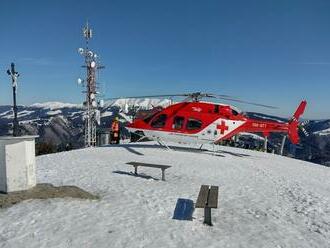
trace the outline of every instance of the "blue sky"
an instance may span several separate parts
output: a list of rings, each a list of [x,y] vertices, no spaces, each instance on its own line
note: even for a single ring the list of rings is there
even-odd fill
[[[278,106],[279,110],[269,110],[246,105],[234,104],[245,111],[256,111],[284,116],[291,115],[301,99],[307,99],[308,103],[305,118],[330,118],[329,98],[330,86],[330,0],[261,0],[193,1],[173,0],[159,1],[154,0],[82,1],[31,1],[0,0],[0,28],[1,32],[0,45],[0,104],[11,104],[11,88],[9,78],[5,72],[12,61],[16,63],[17,69],[21,74],[19,82],[19,104],[26,104],[47,101],[82,102],[81,88],[76,84],[76,79],[86,74],[81,67],[83,60],[76,50],[84,45],[81,29],[88,18],[95,33],[90,45],[101,57],[102,63],[107,67],[100,72],[99,82],[104,84],[104,93],[107,97],[204,91],[222,94],[227,94],[247,100]]]

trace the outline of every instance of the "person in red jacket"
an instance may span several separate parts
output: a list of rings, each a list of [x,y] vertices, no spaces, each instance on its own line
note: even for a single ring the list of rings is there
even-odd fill
[[[114,121],[112,123],[111,127],[112,137],[111,142],[117,144],[121,143],[120,142],[120,130],[119,121],[118,117],[115,117]]]

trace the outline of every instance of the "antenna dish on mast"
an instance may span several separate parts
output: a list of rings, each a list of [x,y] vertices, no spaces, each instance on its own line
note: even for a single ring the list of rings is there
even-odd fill
[[[78,77],[77,82],[79,85],[83,83],[85,81],[83,79],[79,78]]]
[[[92,58],[93,56],[93,52],[91,51],[89,51],[88,50],[87,55]]]
[[[104,100],[102,98],[99,102],[99,105],[102,109],[104,106]]]

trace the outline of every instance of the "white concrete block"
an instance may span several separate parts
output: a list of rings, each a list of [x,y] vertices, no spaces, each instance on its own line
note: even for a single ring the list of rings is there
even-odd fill
[[[36,179],[35,156],[35,138],[39,136],[22,136],[20,137],[0,137],[0,191],[7,193],[17,191],[30,189],[36,185]]]

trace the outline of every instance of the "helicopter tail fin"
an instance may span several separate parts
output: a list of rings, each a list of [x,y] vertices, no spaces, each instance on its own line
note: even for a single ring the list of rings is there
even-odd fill
[[[298,107],[295,112],[288,124],[289,124],[288,133],[289,138],[292,143],[295,144],[299,143],[299,136],[298,132],[299,124],[299,119],[304,112],[307,104],[307,100],[303,100]]]

